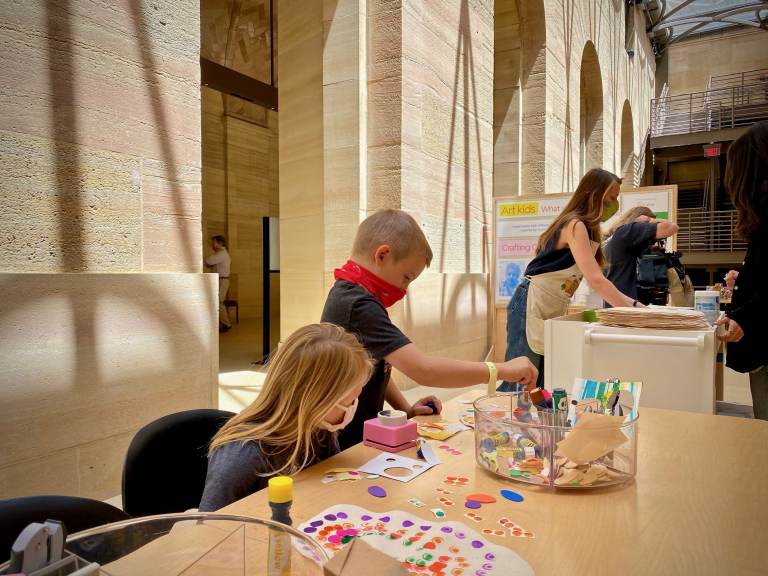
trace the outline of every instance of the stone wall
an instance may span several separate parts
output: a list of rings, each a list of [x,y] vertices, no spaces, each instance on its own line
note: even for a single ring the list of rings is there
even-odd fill
[[[128,441],[139,427],[162,414],[188,408],[214,406],[217,370],[216,287],[212,276],[201,274],[199,2],[172,0],[101,2],[95,0],[33,1],[11,0],[0,4],[0,94],[0,282],[4,296],[0,301],[0,404],[6,409],[0,436],[0,498],[45,492],[107,498],[119,493],[122,461]]]
[[[763,30],[742,30],[715,33],[691,40],[686,40],[670,45],[664,57],[667,61],[665,78],[660,78],[659,82],[668,82],[671,95],[705,91],[710,76],[768,68],[768,34]]]
[[[203,167],[202,245],[204,254],[211,254],[210,237],[219,234],[224,235],[228,242],[228,250],[232,258],[230,296],[237,297],[241,318],[258,318],[263,317],[262,224],[262,216],[279,216],[278,193],[278,138],[277,113],[252,103],[202,87]],[[274,313],[279,310],[279,289],[271,293]]]

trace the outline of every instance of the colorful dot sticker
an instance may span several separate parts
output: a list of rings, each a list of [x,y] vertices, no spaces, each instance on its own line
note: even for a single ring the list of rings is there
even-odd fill
[[[447,476],[443,482],[445,484],[459,486],[466,486],[470,480],[468,478],[464,477]]]
[[[454,506],[454,502],[453,501],[449,499],[444,497],[440,497],[439,500],[440,503],[447,506]]]
[[[463,515],[467,518],[477,523],[484,521],[482,517],[473,512],[467,512]]]
[[[500,493],[504,498],[513,502],[520,502],[524,501],[524,497],[520,494],[514,491],[505,489],[500,491]]]
[[[445,511],[439,508],[435,508],[431,509],[431,511],[436,518],[441,519],[439,518],[444,518],[446,514]]]

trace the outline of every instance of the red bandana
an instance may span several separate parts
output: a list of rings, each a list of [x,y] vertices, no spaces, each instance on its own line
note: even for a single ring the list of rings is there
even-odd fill
[[[360,286],[369,291],[386,309],[400,300],[406,295],[406,291],[402,289],[390,284],[363,267],[349,259],[341,268],[334,269],[334,277],[338,280],[344,280]]]

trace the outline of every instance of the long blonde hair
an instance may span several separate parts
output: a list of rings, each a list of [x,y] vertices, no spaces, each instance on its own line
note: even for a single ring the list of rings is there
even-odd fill
[[[576,190],[559,215],[539,238],[536,250],[537,254],[541,252],[547,244],[566,224],[575,219],[583,222],[587,229],[590,240],[600,243],[602,239],[600,227],[600,219],[603,209],[603,200],[609,188],[615,183],[621,184],[621,178],[606,170],[595,168],[588,171],[581,180]],[[600,265],[605,265],[605,260],[601,248],[598,248],[595,258]]]
[[[226,443],[238,441],[253,441],[258,443],[266,457],[277,460],[283,466],[264,475],[278,473],[293,474],[309,465],[314,457],[318,436],[322,431],[320,424],[328,412],[356,386],[368,379],[372,370],[372,362],[366,350],[353,335],[332,324],[322,323],[302,327],[289,336],[270,361],[263,389],[254,402],[227,422],[210,442],[209,454]]]
[[[645,206],[636,206],[623,213],[611,227],[605,237],[607,239],[611,237],[615,233],[617,229],[626,224],[634,222],[639,216],[646,216],[650,218],[656,218],[656,214],[649,208]]]

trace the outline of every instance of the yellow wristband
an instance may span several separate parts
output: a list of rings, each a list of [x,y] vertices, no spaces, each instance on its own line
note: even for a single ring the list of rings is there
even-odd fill
[[[487,392],[488,396],[496,393],[497,376],[497,368],[493,362],[485,362],[489,370],[489,376]]]

